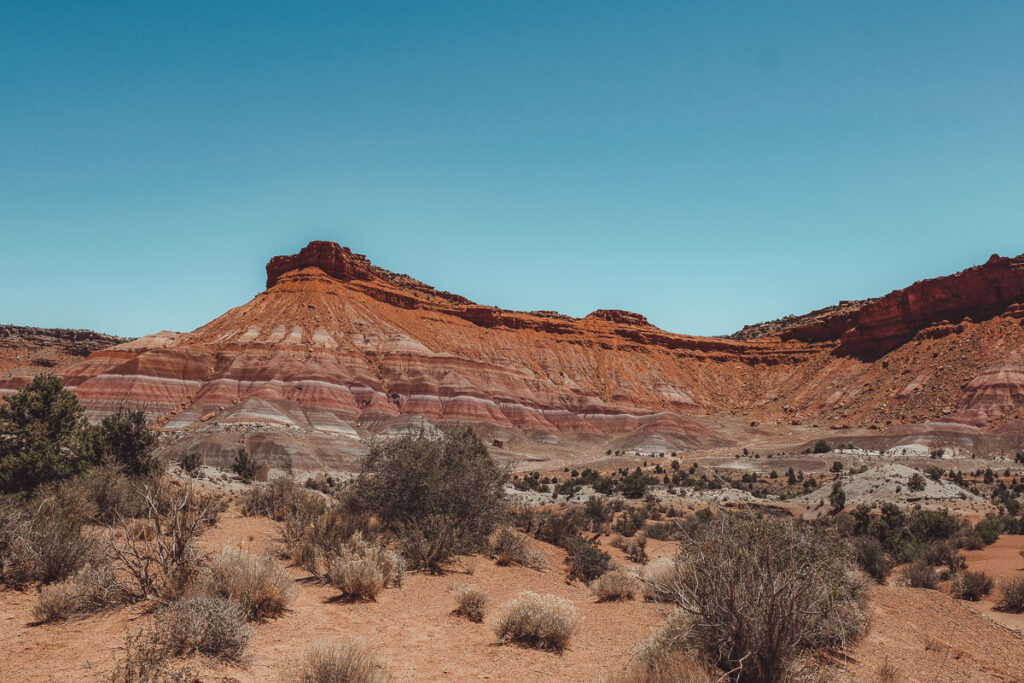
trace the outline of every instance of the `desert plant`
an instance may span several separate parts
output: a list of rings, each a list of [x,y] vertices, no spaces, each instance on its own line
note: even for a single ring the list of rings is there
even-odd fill
[[[247,647],[252,631],[246,621],[244,612],[237,606],[220,597],[199,596],[179,599],[160,609],[156,616],[156,638],[173,656],[200,653],[228,660],[237,660]]]
[[[499,566],[519,565],[541,571],[547,568],[548,564],[546,556],[541,552],[531,546],[527,537],[512,530],[507,527],[501,527],[491,536],[491,555]]]
[[[198,451],[188,451],[181,456],[179,463],[182,470],[190,476],[196,476],[199,472],[202,465],[202,457]]]
[[[637,577],[631,572],[623,568],[618,568],[604,574],[593,581],[589,586],[600,602],[620,600],[632,600],[640,591],[640,583]]]
[[[27,386],[0,401],[0,493],[15,493],[34,490],[44,484],[69,478],[85,470],[92,462],[87,436],[88,424],[84,416],[84,410],[73,393],[65,388],[62,380],[52,375],[42,374],[35,377]]]
[[[919,492],[924,490],[926,486],[926,481],[924,476],[921,473],[915,472],[909,477],[907,485],[909,490],[913,492]]]
[[[365,646],[361,641],[353,640],[323,641],[315,643],[297,660],[286,666],[281,677],[282,683],[385,683],[391,680],[391,675],[387,669]]]
[[[41,589],[32,615],[39,622],[50,622],[65,619],[73,615],[97,612],[124,604],[129,601],[129,592],[109,567],[94,567],[88,564],[64,582],[47,585]]]
[[[385,527],[398,537],[401,550],[413,566],[438,572],[455,554],[476,552],[481,549],[506,512],[504,486],[508,479],[507,471],[492,459],[486,447],[470,427],[446,426],[441,428],[439,438],[430,438],[424,434],[374,441],[363,461],[361,473],[353,487],[354,500],[378,517]]]
[[[838,480],[833,483],[833,484],[829,498],[831,514],[835,515],[842,511],[845,507],[846,501],[846,496],[842,482]]]
[[[619,677],[612,679],[617,683],[714,683],[717,679],[710,675],[705,667],[687,655],[681,652],[665,652],[659,656],[650,658],[641,658],[636,661]]]
[[[468,584],[464,584],[454,587],[458,603],[458,607],[454,611],[455,614],[462,616],[472,621],[479,623],[483,621],[485,608],[488,601],[488,596],[482,589],[475,585]]]
[[[103,418],[100,424],[88,430],[94,459],[99,462],[106,462],[118,465],[127,474],[134,477],[158,475],[162,469],[162,465],[158,457],[153,454],[158,438],[156,432],[148,427],[145,411],[129,409],[123,401],[115,412]]]
[[[405,570],[404,560],[399,554],[385,548],[377,542],[364,540],[361,534],[357,532],[335,553],[329,557],[326,579],[341,591],[343,597],[352,600],[373,600],[380,591],[390,585],[401,585]]]
[[[646,532],[639,531],[624,542],[623,549],[630,561],[639,564],[646,564],[649,560],[646,552],[647,536]]]
[[[595,540],[591,539],[586,539],[579,535],[563,538],[563,547],[566,551],[567,555],[565,559],[567,576],[570,580],[577,579],[589,583],[611,569],[612,563],[610,555],[599,548]]]
[[[814,443],[812,450],[816,454],[823,454],[828,453],[832,451],[832,449],[828,442],[824,440],[819,440]]]
[[[1002,581],[999,587],[1000,596],[996,606],[1000,611],[1014,613],[1020,613],[1024,612],[1024,576],[1015,576]]]
[[[669,558],[662,558],[642,568],[641,579],[645,599],[657,602],[675,602],[675,593],[672,587],[675,576],[675,563]]]
[[[915,588],[922,588],[934,590],[938,587],[938,579],[934,570],[931,565],[926,562],[919,560],[906,567],[903,572],[904,583],[909,586]]]
[[[673,648],[699,652],[712,663],[743,681],[780,681],[787,675],[789,667],[806,649],[839,649],[860,637],[866,624],[862,609],[863,587],[852,571],[853,563],[845,546],[817,526],[780,519],[755,519],[738,515],[722,515],[716,519],[684,534],[669,583],[660,590],[673,592],[679,610],[673,618],[675,625],[665,640]]]
[[[11,502],[0,501],[0,582],[15,588],[34,582],[48,583],[65,579],[88,564],[99,564],[101,557],[98,544],[93,538],[83,535],[80,523],[46,506],[29,509]]]
[[[247,483],[252,482],[255,477],[257,469],[257,464],[254,458],[253,458],[244,447],[238,449],[236,456],[232,464],[232,470],[242,481]]]
[[[580,619],[576,608],[571,601],[551,595],[542,595],[525,590],[504,606],[495,631],[500,643],[513,642],[530,647],[560,651],[566,648],[579,627]]]
[[[384,587],[384,578],[381,569],[371,560],[353,555],[332,558],[328,570],[328,577],[331,584],[338,588],[342,596],[350,600],[375,600],[376,596]]]
[[[1003,530],[1003,525],[1001,520],[996,517],[987,517],[978,522],[975,526],[975,531],[982,539],[986,545],[990,545],[996,541]]]
[[[120,517],[115,530],[108,534],[105,546],[108,558],[132,580],[133,598],[140,599],[155,596],[166,598],[179,594],[198,573],[207,556],[198,547],[197,540],[216,520],[218,513],[224,508],[224,501],[215,495],[202,493],[190,483],[183,486],[176,486],[164,481],[142,487],[140,494],[146,507],[142,521]]]
[[[155,634],[139,629],[126,635],[124,657],[117,661],[109,679],[111,683],[194,683],[198,678],[188,665],[174,664],[170,651],[166,646],[156,640]]]
[[[878,583],[884,583],[892,568],[881,542],[874,538],[865,536],[856,538],[854,542],[855,556],[858,566]]]
[[[231,550],[223,552],[214,558],[198,589],[202,594],[222,597],[229,600],[241,608],[248,620],[260,621],[282,615],[294,597],[295,589],[294,582],[281,565],[270,555],[255,555]]]
[[[971,601],[977,601],[990,593],[993,587],[993,580],[984,571],[966,571],[958,574],[954,577],[951,589],[952,595],[956,598]]]

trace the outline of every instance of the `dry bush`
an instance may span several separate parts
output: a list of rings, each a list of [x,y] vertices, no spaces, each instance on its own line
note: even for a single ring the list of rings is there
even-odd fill
[[[903,573],[903,579],[907,586],[915,588],[922,588],[934,590],[938,587],[938,578],[935,571],[931,565],[924,561],[917,561],[904,568]]]
[[[154,485],[144,485],[139,493],[145,502],[145,512],[140,523],[138,519],[118,518],[117,529],[121,532],[108,534],[106,549],[108,558],[131,578],[135,599],[144,599],[153,595],[165,598],[180,594],[198,573],[207,556],[198,549],[197,541],[200,535],[216,522],[217,515],[224,509],[224,501],[215,495],[202,493],[190,483],[180,487],[163,480]]]
[[[576,607],[571,601],[552,595],[542,595],[529,591],[521,593],[506,604],[495,630],[500,643],[513,642],[530,647],[560,651],[567,647],[580,626],[580,618]]]
[[[622,550],[626,553],[629,560],[638,564],[647,564],[648,558],[646,553],[647,535],[644,531],[638,531],[633,536],[625,539]]]
[[[290,557],[295,565],[303,568],[315,575],[323,576],[331,558],[352,541],[356,533],[363,539],[369,534],[372,521],[363,514],[336,504],[331,506],[323,505],[320,495],[300,489],[301,493],[316,497],[303,506],[296,506],[285,514],[283,533],[286,554]]]
[[[999,586],[1000,597],[997,603],[996,608],[1001,611],[1013,613],[1020,613],[1024,612],[1024,576],[1017,576],[1006,579]]]
[[[74,479],[68,480],[53,488],[48,500],[64,514],[73,519],[109,525],[121,518],[141,516],[145,510],[145,501],[140,494],[141,484],[153,482],[146,479],[133,478],[126,475],[121,467],[115,464],[105,464],[90,469]]]
[[[491,555],[499,566],[519,565],[540,571],[547,569],[548,561],[544,554],[531,546],[527,537],[514,531],[507,527],[501,527],[493,534],[490,542],[491,548]]]
[[[463,584],[454,588],[458,602],[458,606],[454,612],[455,614],[465,617],[471,621],[479,623],[483,621],[485,609],[488,599],[487,595],[482,589],[475,585],[469,584]]]
[[[290,517],[301,517],[305,519],[311,519],[324,513],[328,507],[328,500],[323,496],[298,484],[289,477],[277,477],[266,484],[254,486],[242,495],[241,510],[244,515],[263,515],[279,521],[284,521]]]
[[[643,568],[641,575],[645,599],[650,601],[661,602],[673,602],[675,598],[675,593],[672,587],[675,574],[675,562],[668,558],[662,558]]]
[[[249,620],[260,621],[282,615],[295,596],[295,583],[282,566],[268,554],[259,556],[236,551],[225,551],[213,559],[209,571],[203,578],[198,589],[201,594],[224,597],[241,608]]]
[[[886,658],[883,663],[879,665],[876,674],[876,680],[880,683],[896,683],[899,679],[899,669]]]
[[[66,581],[42,587],[32,614],[38,622],[50,622],[65,619],[73,615],[96,612],[128,603],[130,599],[129,592],[109,567],[94,567],[88,564]]]
[[[110,683],[194,683],[200,679],[187,665],[172,665],[171,655],[167,647],[156,640],[154,633],[145,633],[140,629],[133,633],[129,632],[126,637],[124,657],[117,661],[110,677]]]
[[[316,643],[306,651],[300,659],[286,666],[280,680],[284,683],[385,683],[392,679],[390,672],[360,641],[354,640],[324,641]]]
[[[184,655],[200,653],[228,660],[238,660],[247,646],[252,631],[246,621],[244,612],[237,606],[222,598],[201,596],[184,598],[175,601],[160,609],[156,616],[156,640],[167,648],[170,655]]]
[[[954,598],[971,601],[977,601],[991,592],[993,585],[993,580],[984,571],[966,571],[958,574],[954,577],[950,592]]]
[[[642,591],[638,578],[629,570],[622,568],[617,568],[599,577],[590,584],[590,589],[597,597],[599,601],[632,600]]]
[[[699,527],[684,529],[669,584],[658,586],[658,592],[672,592],[679,607],[657,638],[661,651],[683,650],[697,653],[739,681],[780,681],[790,674],[790,667],[808,650],[840,650],[861,636],[867,623],[863,611],[863,585],[855,573],[849,549],[823,529],[782,519],[758,519],[737,515],[723,515]]]
[[[641,659],[633,663],[621,677],[615,679],[616,683],[713,683],[717,678],[710,675],[705,667],[690,657],[680,652],[665,652],[655,658],[647,660]]]
[[[380,567],[371,560],[354,555],[334,557],[328,568],[328,577],[331,584],[338,588],[343,597],[352,600],[375,600],[376,596],[384,587],[384,578]]]
[[[64,516],[45,504],[32,510],[9,502],[0,501],[0,583],[19,588],[34,582],[48,583],[65,579],[88,564],[99,565],[101,558],[100,548],[95,539],[83,535],[80,522]]]

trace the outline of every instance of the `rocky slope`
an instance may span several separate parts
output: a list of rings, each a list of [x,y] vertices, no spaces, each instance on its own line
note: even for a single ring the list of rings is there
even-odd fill
[[[601,309],[579,320],[547,311],[515,312],[482,305],[372,265],[366,258],[330,242],[313,242],[296,255],[275,257],[267,264],[267,290],[191,333],[162,332],[100,350],[60,372],[96,416],[125,399],[144,406],[167,433],[168,450],[200,449],[212,460],[228,458],[242,443],[272,465],[286,468],[345,467],[365,437],[448,420],[471,421],[510,454],[525,457],[547,449],[602,452],[606,447],[680,450],[737,444],[767,424],[812,423],[822,427],[892,430],[923,423],[951,424],[956,438],[1001,430],[1015,440],[1024,392],[1024,327],[1024,258],[997,258],[953,276],[924,281],[877,299],[844,304],[795,319],[749,328],[737,338],[703,338],[664,332],[636,313]],[[720,417],[737,424],[762,423],[747,430],[723,429]],[[0,387],[10,391],[20,384],[13,378]]]
[[[85,330],[51,329],[11,325],[0,325],[0,379],[8,380],[15,377],[25,378],[46,371],[52,372],[87,356],[94,351],[128,341],[128,339]]]

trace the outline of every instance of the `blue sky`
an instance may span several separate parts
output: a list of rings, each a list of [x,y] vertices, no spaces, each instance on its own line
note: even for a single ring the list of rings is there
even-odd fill
[[[0,2],[0,323],[87,328],[128,335],[195,328],[263,289],[265,260],[316,239],[338,240],[383,266],[484,303],[515,309],[553,309],[580,316],[600,307],[635,310],[669,331],[724,335],[752,322],[866,297],[1024,249],[1024,2],[480,2]]]

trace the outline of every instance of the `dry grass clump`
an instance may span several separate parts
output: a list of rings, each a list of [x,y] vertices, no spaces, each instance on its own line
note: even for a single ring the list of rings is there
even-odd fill
[[[599,601],[632,600],[641,592],[640,583],[636,575],[624,568],[617,568],[599,577],[590,584],[590,589],[597,597]]]
[[[519,565],[540,571],[546,569],[548,565],[547,557],[537,549],[531,546],[527,537],[514,531],[507,527],[502,527],[493,534],[490,542],[491,548],[491,555],[499,566]]]
[[[249,620],[260,621],[282,615],[295,596],[294,582],[282,566],[269,555],[256,555],[235,551],[225,551],[213,559],[208,574],[199,582],[198,593],[212,596],[219,596],[232,602],[242,609]]]
[[[220,597],[202,596],[183,598],[164,606],[156,615],[156,641],[163,645],[171,655],[182,655],[201,653],[228,660],[238,660],[245,650],[253,631],[246,622],[245,613],[236,605]]]
[[[578,611],[571,601],[552,595],[542,595],[529,591],[521,593],[506,604],[495,630],[500,643],[513,642],[530,647],[560,651],[566,648],[579,628],[580,618]]]
[[[475,585],[469,584],[465,584],[454,587],[459,606],[454,611],[455,614],[462,616],[474,622],[479,623],[483,621],[486,605],[488,602],[488,596],[482,589]]]
[[[365,540],[361,533],[357,532],[330,558],[326,576],[327,580],[341,591],[343,597],[353,600],[373,600],[380,591],[390,585],[400,586],[405,572],[405,562],[401,555],[384,547],[379,543]]]
[[[951,588],[951,592],[954,598],[971,601],[977,601],[990,593],[993,587],[993,580],[984,571],[966,571],[958,574],[954,577]]]
[[[999,589],[1000,593],[1000,597],[997,603],[996,608],[1001,611],[1013,613],[1020,613],[1024,612],[1024,577],[1020,576],[1016,576],[1005,580],[1001,583]]]
[[[718,679],[709,674],[706,668],[684,653],[678,652],[665,652],[652,659],[640,659],[632,664],[623,675],[615,679],[616,683],[713,683]]]
[[[285,667],[280,680],[286,683],[385,683],[391,680],[392,676],[385,666],[358,640],[342,640],[340,641],[323,641],[316,643],[305,652],[301,658]]]
[[[657,602],[674,602],[675,596],[674,581],[676,577],[675,564],[671,558],[662,558],[643,568],[640,579],[643,585],[644,596],[646,600]]]
[[[96,612],[128,603],[130,599],[129,592],[109,567],[94,567],[88,564],[66,581],[42,587],[32,614],[38,622],[50,622],[65,619],[73,615]]]

